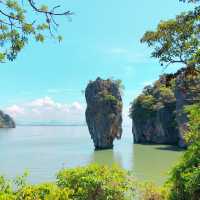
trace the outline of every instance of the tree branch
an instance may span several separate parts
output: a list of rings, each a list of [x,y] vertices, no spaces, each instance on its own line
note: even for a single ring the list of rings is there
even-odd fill
[[[70,11],[66,11],[61,13],[58,13],[54,12],[55,9],[60,7],[60,5],[56,6],[51,10],[53,11],[45,11],[40,9],[36,7],[34,2],[32,1],[34,0],[28,0],[29,3],[32,8],[36,11],[40,13],[43,13],[47,15],[56,16],[69,16],[74,14],[74,13]]]

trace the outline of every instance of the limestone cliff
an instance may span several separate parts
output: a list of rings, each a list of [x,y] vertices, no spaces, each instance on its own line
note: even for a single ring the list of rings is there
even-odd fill
[[[94,144],[96,150],[103,149],[108,149],[113,148],[113,142],[115,138],[120,139],[122,134],[122,100],[120,90],[120,82],[109,79],[105,80],[98,78],[94,81],[91,81],[87,86],[85,93],[86,100],[87,104],[86,115],[86,120],[90,134]]]
[[[0,112],[0,128],[15,128],[16,125],[15,124],[14,120],[8,115],[1,111]]]
[[[130,116],[133,122],[133,129],[134,141],[137,143],[143,143],[166,144],[173,144],[177,145],[181,147],[185,147],[185,143],[183,137],[187,129],[187,116],[184,110],[185,106],[195,103],[200,100],[200,73],[196,72],[196,71],[189,68],[184,68],[173,74],[166,74],[161,76],[159,80],[155,82],[153,86],[148,86],[144,88],[143,92],[132,104],[130,111]]]
[[[182,69],[179,73],[176,79],[175,95],[176,99],[176,120],[179,131],[179,146],[181,147],[186,147],[183,136],[187,131],[187,124],[188,122],[187,115],[184,111],[185,106],[194,104],[195,103],[200,102],[200,73],[196,71],[192,71],[189,69],[185,71],[183,70]]]

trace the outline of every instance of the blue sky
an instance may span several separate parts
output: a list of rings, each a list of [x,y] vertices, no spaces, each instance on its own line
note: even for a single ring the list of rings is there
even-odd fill
[[[78,103],[84,107],[85,102],[84,95],[80,92],[84,90],[89,80],[93,80],[97,77],[107,78],[111,77],[122,80],[125,87],[124,96],[124,102],[126,109],[133,99],[142,89],[147,84],[157,79],[162,72],[162,68],[159,64],[157,60],[150,58],[151,49],[148,49],[146,45],[140,43],[140,38],[146,30],[154,30],[159,21],[175,17],[175,15],[183,11],[190,9],[191,5],[180,3],[176,0],[169,0],[165,1],[157,0],[100,0],[52,1],[43,1],[50,5],[62,4],[64,8],[72,10],[75,14],[72,18],[71,22],[66,19],[59,20],[60,24],[60,33],[64,36],[64,41],[60,44],[48,38],[44,44],[40,44],[30,41],[29,45],[20,53],[16,61],[1,64],[0,71],[1,81],[0,88],[1,94],[0,105],[3,110],[6,110],[14,105],[17,106],[27,105],[31,102],[37,101],[38,99],[44,102],[49,99],[50,101],[71,107]],[[171,67],[167,70],[172,72],[175,68]]]

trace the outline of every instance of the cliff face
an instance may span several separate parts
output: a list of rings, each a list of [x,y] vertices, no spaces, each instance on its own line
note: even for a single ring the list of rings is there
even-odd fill
[[[195,103],[200,102],[200,73],[198,72],[183,71],[177,76],[176,81],[175,95],[176,99],[176,121],[178,126],[179,132],[179,145],[180,147],[184,147],[186,146],[183,137],[187,130],[187,124],[188,122],[187,115],[184,111],[185,106],[194,104]]]
[[[14,121],[10,116],[6,114],[1,111],[0,112],[0,128],[15,128],[16,126]]]
[[[162,76],[159,80],[155,82],[153,86],[148,86],[144,88],[143,92],[132,104],[130,111],[130,116],[133,122],[133,129],[134,141],[137,143],[171,144],[178,145],[181,147],[185,147],[185,144],[183,136],[187,129],[187,116],[184,110],[185,106],[195,103],[200,100],[200,74],[189,69],[181,69],[175,74],[167,74]]]
[[[165,105],[167,107],[162,107],[157,110],[152,117],[141,120],[142,119],[137,119],[137,116],[133,121],[133,129],[134,141],[137,143],[161,144],[177,144],[178,140],[178,130],[175,126],[174,121],[175,117],[175,113],[173,112],[175,108],[175,104],[173,103],[169,103],[171,104]]]
[[[101,78],[97,78],[96,81],[90,82],[87,87],[85,93],[86,100],[87,104],[86,115],[86,120],[90,134],[94,144],[96,150],[103,149],[108,149],[113,148],[113,142],[115,138],[120,139],[122,134],[122,98],[121,98],[119,82],[108,79],[109,80],[102,80]]]

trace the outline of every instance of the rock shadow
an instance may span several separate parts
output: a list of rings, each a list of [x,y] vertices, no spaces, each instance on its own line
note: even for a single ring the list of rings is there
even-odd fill
[[[185,148],[181,148],[177,146],[169,145],[165,146],[160,146],[155,148],[159,150],[172,151],[177,151],[175,152],[185,151],[186,149]]]

